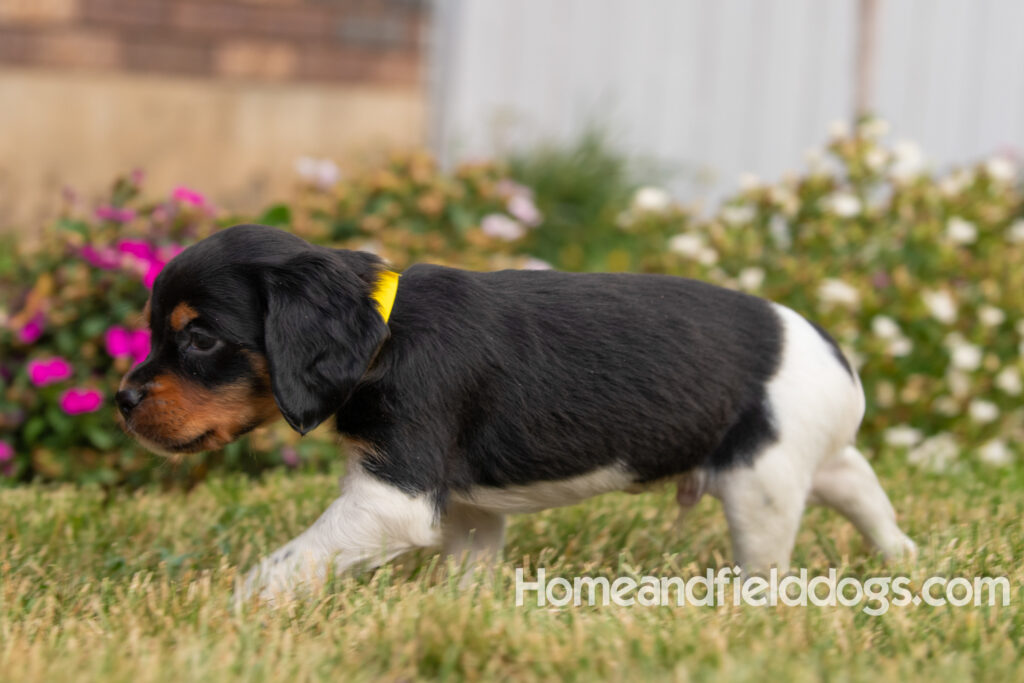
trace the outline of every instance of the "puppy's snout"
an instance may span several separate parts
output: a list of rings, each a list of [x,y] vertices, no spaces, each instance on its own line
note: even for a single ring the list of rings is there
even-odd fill
[[[127,419],[133,410],[145,398],[145,391],[137,388],[127,388],[119,391],[115,394],[115,401],[121,414]]]

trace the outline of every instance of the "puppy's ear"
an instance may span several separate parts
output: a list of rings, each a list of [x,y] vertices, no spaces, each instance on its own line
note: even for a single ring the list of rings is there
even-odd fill
[[[273,394],[283,416],[296,431],[306,434],[340,409],[349,397],[389,332],[370,295],[378,264],[365,261],[350,263],[341,253],[324,249],[297,256],[269,270],[265,277],[266,310],[264,336]],[[357,274],[356,269],[365,270],[364,277]]]

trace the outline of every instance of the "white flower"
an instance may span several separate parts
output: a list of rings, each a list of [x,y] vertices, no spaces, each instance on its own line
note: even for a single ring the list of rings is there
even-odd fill
[[[1019,219],[1010,225],[1007,231],[1007,238],[1010,243],[1020,243],[1024,242],[1024,219]]]
[[[1008,184],[1012,184],[1016,179],[1017,173],[1017,169],[1013,161],[1005,157],[995,157],[988,160],[985,164],[986,173],[994,180],[1001,183]]]
[[[861,122],[859,126],[859,132],[864,137],[872,139],[878,139],[884,137],[889,133],[890,127],[889,123],[884,119],[877,117],[871,117]]]
[[[833,139],[840,139],[849,137],[850,133],[850,125],[844,120],[833,120],[828,127],[829,136]]]
[[[910,463],[922,466],[937,472],[945,471],[956,458],[959,452],[959,446],[953,436],[947,433],[943,433],[929,438],[908,453],[907,458]]]
[[[964,399],[970,392],[971,388],[971,378],[962,370],[950,368],[947,372],[945,378],[946,383],[955,398]]]
[[[1005,466],[1011,463],[1012,458],[1012,454],[1003,440],[995,439],[987,442],[979,448],[978,453],[981,460],[987,464],[994,466]]]
[[[754,207],[744,204],[742,205],[731,205],[723,207],[720,212],[720,216],[725,223],[731,226],[737,226],[744,225],[750,222],[755,218],[756,214]]]
[[[521,267],[521,269],[528,270],[551,270],[553,265],[543,260],[533,257],[528,257]]]
[[[859,304],[859,293],[854,287],[838,279],[825,279],[818,288],[818,295],[821,300],[826,303],[839,305],[854,308]]]
[[[970,184],[974,181],[974,172],[970,169],[960,169],[952,173],[939,181],[939,187],[941,192],[947,196],[954,196],[959,194]]]
[[[864,159],[869,169],[875,173],[881,172],[888,160],[888,154],[883,148],[875,147],[866,152]]]
[[[940,322],[947,324],[952,324],[957,319],[957,305],[954,299],[950,293],[944,290],[927,290],[922,293],[922,298],[931,315]]]
[[[848,218],[860,214],[862,207],[861,201],[855,196],[848,192],[836,192],[825,199],[826,206],[837,216]]]
[[[947,223],[946,235],[953,242],[957,244],[970,244],[976,241],[977,237],[977,229],[973,223],[956,216],[953,216]]]
[[[896,321],[890,317],[883,315],[877,315],[872,320],[871,325],[873,333],[880,338],[887,340],[893,340],[902,336],[902,332],[900,327]]]
[[[751,291],[755,291],[760,289],[764,281],[766,273],[763,268],[757,267],[748,267],[741,271],[738,278],[740,286],[745,290]]]
[[[995,382],[995,386],[1005,393],[1012,396],[1019,396],[1024,390],[1024,381],[1019,370],[1015,367],[1009,366],[1004,368],[996,375]]]
[[[981,424],[986,424],[995,421],[999,416],[1000,412],[998,407],[993,403],[989,401],[981,399],[973,399],[968,406],[968,413],[972,420]]]
[[[940,396],[933,402],[932,407],[936,413],[947,417],[951,417],[959,415],[961,411],[959,403],[952,396]]]
[[[884,439],[886,444],[890,446],[910,448],[916,445],[922,440],[923,436],[921,431],[906,425],[899,425],[888,429],[884,433]]]
[[[794,215],[799,208],[799,200],[795,193],[790,189],[782,185],[774,185],[769,190],[769,197],[772,202],[779,207],[784,214],[790,216]]]
[[[893,161],[889,171],[890,175],[895,179],[901,181],[912,180],[923,173],[925,165],[925,158],[919,146],[915,142],[903,140],[896,143],[892,148],[893,156]]]
[[[821,150],[814,148],[810,148],[805,151],[804,157],[809,170],[810,175],[827,175],[829,171],[829,167],[827,159]]]
[[[747,191],[754,190],[760,187],[761,181],[757,175],[750,173],[741,173],[738,178],[738,185],[741,191]]]
[[[875,393],[875,397],[877,405],[884,408],[891,407],[894,403],[897,397],[897,393],[895,385],[889,381],[883,380],[876,383]]]
[[[980,367],[982,361],[983,355],[982,349],[978,346],[965,341],[959,338],[950,340],[950,352],[952,365],[959,370],[970,372],[976,370]]]
[[[1006,319],[1006,313],[1001,309],[991,305],[984,305],[979,310],[979,319],[982,324],[988,327],[995,327],[1001,325]]]
[[[901,337],[891,341],[888,347],[888,353],[894,357],[908,357],[913,350],[913,344],[909,338]]]
[[[708,266],[713,265],[719,261],[719,253],[714,249],[710,247],[705,247],[700,252],[697,257],[698,262],[702,265]]]
[[[544,218],[536,206],[531,196],[526,194],[516,194],[509,199],[507,203],[507,209],[510,214],[527,226],[534,227],[540,224]]]
[[[320,159],[304,156],[296,160],[295,165],[296,172],[303,180],[322,189],[327,189],[336,184],[340,177],[340,172],[336,164],[331,159]]]
[[[704,242],[703,237],[697,234],[689,233],[682,233],[672,237],[669,241],[668,247],[670,251],[681,256],[696,259],[704,248]]]
[[[776,246],[781,249],[788,250],[792,245],[792,237],[789,223],[781,216],[776,214],[769,220],[769,232]]]
[[[639,188],[635,193],[632,200],[632,207],[641,212],[658,213],[665,213],[672,205],[672,199],[670,194],[665,190],[661,188],[650,186]]]
[[[520,223],[512,218],[503,214],[493,213],[484,217],[481,222],[481,230],[490,237],[507,241],[514,241],[520,239],[525,235],[526,231],[525,227]]]

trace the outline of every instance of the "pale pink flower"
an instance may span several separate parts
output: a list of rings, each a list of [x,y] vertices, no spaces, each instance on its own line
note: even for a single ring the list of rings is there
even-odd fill
[[[125,223],[130,222],[136,218],[136,211],[133,209],[105,205],[95,208],[95,216],[99,219],[119,223]]]

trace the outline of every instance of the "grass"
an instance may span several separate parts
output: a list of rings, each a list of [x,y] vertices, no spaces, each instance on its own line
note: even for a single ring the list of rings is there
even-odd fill
[[[502,571],[469,590],[459,591],[430,553],[419,553],[379,570],[338,580],[327,594],[277,609],[231,608],[230,596],[236,572],[303,529],[335,495],[335,476],[274,474],[257,483],[237,476],[213,479],[187,494],[154,490],[106,495],[99,489],[33,486],[0,491],[0,679],[21,681],[83,679],[111,681],[389,679],[548,679],[805,680],[952,679],[1019,680],[1024,616],[1021,607],[1024,501],[1024,469],[970,469],[942,476],[909,469],[890,453],[878,468],[906,529],[922,548],[917,565],[892,568],[913,577],[915,588],[930,575],[1008,575],[1013,593],[1009,607],[904,607],[873,618],[856,607],[585,607],[560,609],[514,605],[514,566],[546,566],[548,576],[636,573],[689,576],[728,562],[727,532],[719,504],[706,498],[683,524],[677,524],[672,491],[600,497],[582,505],[513,519]],[[849,524],[826,510],[811,509],[798,539],[793,565],[866,576],[889,572],[868,552]]]

